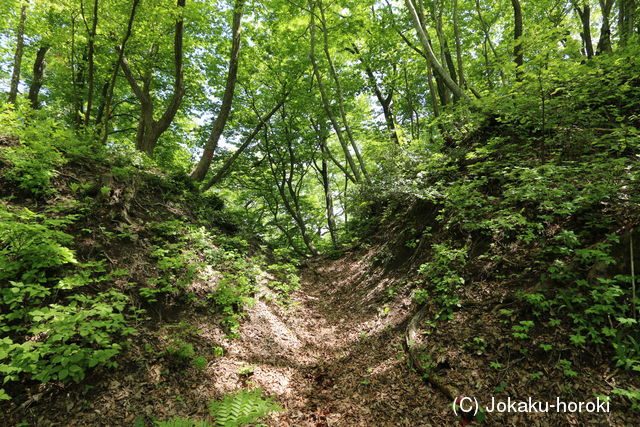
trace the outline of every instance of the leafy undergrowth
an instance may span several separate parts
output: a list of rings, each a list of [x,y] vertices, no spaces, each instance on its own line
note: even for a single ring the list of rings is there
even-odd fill
[[[178,383],[173,392],[200,380],[207,363],[224,353],[223,343],[236,336],[246,307],[252,304],[258,292],[264,288],[275,302],[288,304],[290,292],[298,286],[295,266],[273,259],[265,245],[248,235],[243,236],[235,222],[224,210],[220,198],[200,195],[183,172],[163,171],[139,154],[98,147],[47,119],[18,120],[16,113],[7,109],[0,119],[0,137],[1,188],[0,219],[0,362],[3,423],[47,424],[53,415],[82,411],[129,380],[157,377],[145,391],[152,397],[155,389]],[[198,316],[219,327],[217,335],[205,337],[193,320]],[[150,422],[186,411],[169,407],[167,413],[151,413],[140,422]],[[144,413],[145,399],[140,396],[131,402],[131,413]],[[110,414],[100,422],[120,423],[119,414]],[[206,406],[206,397],[190,405]]]
[[[632,255],[640,253],[640,166],[640,122],[637,113],[640,83],[635,72],[637,60],[606,58],[575,71],[574,78],[542,94],[542,100],[530,95],[490,100],[493,116],[466,123],[464,129],[455,129],[455,120],[443,124],[452,127],[450,147],[426,154],[422,165],[407,173],[402,187],[380,190],[378,199],[368,201],[370,208],[381,219],[376,234],[387,240],[376,261],[387,270],[411,264],[415,302],[429,305],[430,315],[422,326],[421,355],[425,375],[436,375],[465,395],[555,401],[556,395],[567,401],[592,401],[597,398],[610,401],[616,422],[627,423],[640,415],[640,355],[639,300],[635,288],[638,278],[633,274]],[[571,419],[606,421],[607,415],[572,415]],[[509,422],[533,422],[535,416],[510,414]],[[513,93],[533,93],[534,82],[525,81]],[[541,130],[538,116],[546,111],[547,115]],[[504,422],[508,418],[494,415],[491,422]]]

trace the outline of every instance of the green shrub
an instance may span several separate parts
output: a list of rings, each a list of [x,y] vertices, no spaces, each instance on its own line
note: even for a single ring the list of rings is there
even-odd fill
[[[0,371],[4,376],[5,383],[26,378],[42,382],[55,381],[81,381],[89,368],[99,365],[116,366],[111,359],[123,349],[117,340],[135,331],[127,325],[128,297],[114,290],[91,296],[82,294],[81,289],[88,284],[108,279],[100,263],[78,263],[73,252],[67,247],[71,242],[71,236],[59,230],[73,221],[73,217],[52,219],[25,209],[13,212],[0,205],[0,280],[9,285],[0,288],[0,329],[4,336],[0,341]]]
[[[272,264],[267,267],[268,271],[274,275],[276,280],[270,280],[267,284],[268,287],[278,293],[278,302],[283,303],[289,303],[291,300],[291,293],[299,289],[300,287],[300,279],[298,275],[296,266],[290,263],[279,263],[277,264]]]
[[[459,304],[459,299],[455,292],[464,283],[464,279],[461,274],[466,264],[467,254],[467,248],[457,249],[451,248],[444,244],[434,244],[432,247],[434,252],[431,261],[421,265],[418,271],[426,280],[428,289],[418,289],[414,294],[414,299],[419,303],[424,303],[430,297],[432,302],[436,305],[438,312],[435,318],[450,318],[452,314],[452,308]]]

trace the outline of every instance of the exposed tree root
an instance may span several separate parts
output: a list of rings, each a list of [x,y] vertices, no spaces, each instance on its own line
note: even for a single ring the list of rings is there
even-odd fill
[[[424,382],[438,390],[442,393],[452,402],[456,397],[460,395],[457,389],[447,384],[440,378],[434,374],[425,370],[421,364],[416,350],[413,345],[417,340],[419,327],[420,323],[429,312],[427,305],[423,305],[421,309],[416,312],[408,323],[405,333],[405,338],[403,342],[403,348],[409,359],[411,366],[420,376]]]

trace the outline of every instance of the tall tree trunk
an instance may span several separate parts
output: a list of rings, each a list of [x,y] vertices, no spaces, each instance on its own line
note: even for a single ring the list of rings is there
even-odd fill
[[[493,73],[493,68],[490,64],[488,52],[486,36],[483,42],[483,55],[485,63],[485,74],[487,81],[487,86],[491,91],[493,88],[493,82],[491,77]]]
[[[521,82],[523,74],[522,65],[523,67],[523,49],[522,44],[523,26],[523,22],[521,5],[519,0],[512,0],[512,5],[514,12],[514,62],[516,66],[516,80]]]
[[[29,90],[28,98],[33,109],[39,109],[39,103],[38,98],[40,89],[42,85],[42,81],[46,64],[45,60],[46,54],[50,48],[50,47],[46,45],[39,48],[37,52],[33,67],[33,76],[31,84]]]
[[[130,85],[140,104],[141,109],[136,137],[136,148],[152,156],[159,139],[171,124],[178,110],[185,92],[183,77],[183,43],[184,23],[183,12],[186,0],[178,0],[177,5],[180,9],[180,17],[176,20],[174,36],[174,80],[171,99],[160,119],[155,120],[153,99],[150,90],[152,76],[149,72],[142,77],[143,86],[139,85],[125,57],[121,63],[122,69]],[[152,55],[156,48],[154,43],[149,51]]]
[[[322,136],[320,143],[320,151],[322,154],[322,167],[320,173],[322,177],[322,188],[324,191],[324,196],[325,208],[327,212],[327,226],[329,229],[329,234],[331,237],[331,242],[334,248],[338,246],[338,234],[336,231],[336,222],[333,210],[333,197],[331,193],[331,184],[329,180],[329,169],[326,156],[328,149],[326,136]]]
[[[111,107],[115,84],[117,80],[118,72],[124,59],[125,47],[131,35],[134,20],[140,0],[132,0],[132,6],[126,29],[125,34],[121,43],[120,46],[116,47],[116,51],[118,54],[113,70],[110,81],[108,84],[108,89],[105,104],[105,109],[104,118],[102,126],[102,131],[101,144],[106,144],[109,133],[109,122],[112,116]]]
[[[611,52],[611,38],[610,19],[611,11],[615,0],[599,0],[599,4],[601,9],[602,17],[602,21],[599,40],[597,45],[596,54],[608,53]]]
[[[81,60],[77,62],[76,69],[75,84],[76,82],[76,89],[74,102],[75,108],[73,119],[75,124],[79,126],[84,123],[84,97],[83,95],[85,87],[85,77],[86,66],[88,59],[86,46],[82,53]]]
[[[620,43],[621,46],[626,46],[629,38],[634,33],[634,28],[636,8],[635,0],[618,0],[618,28]]]
[[[415,30],[426,54],[429,62],[436,74],[444,83],[451,92],[457,97],[465,100],[467,97],[459,86],[442,66],[436,57],[420,22],[413,0],[405,0],[409,13],[411,19]]]
[[[328,163],[326,157],[326,153],[328,150],[326,138],[322,138],[321,143],[322,162],[321,171],[322,180],[325,199],[325,206],[327,218],[327,223],[333,247],[337,247],[337,235],[333,204],[333,200],[331,192],[328,168]]]
[[[443,106],[448,104],[449,100],[449,92],[443,80],[442,81],[436,73],[435,78],[437,90],[437,94]],[[427,54],[418,48],[414,45],[400,32],[398,33],[408,46],[421,55],[427,62],[427,68],[431,71],[431,63]],[[433,46],[428,36],[425,31],[425,36],[428,44],[433,51]],[[429,73],[433,74],[432,72]]]
[[[430,93],[430,97],[435,118],[440,117],[440,111],[436,95],[436,91],[435,86],[432,79],[433,73],[429,65],[427,71],[427,76],[429,87]]]
[[[368,175],[364,161],[361,155],[348,122],[344,106],[344,99],[340,82],[337,72],[332,60],[329,49],[328,36],[328,32],[322,0],[317,0],[319,6],[323,35],[323,48],[330,72],[336,87],[336,94],[340,115],[351,146],[355,154],[363,176],[366,182],[368,179]]]
[[[24,43],[24,35],[26,16],[26,5],[21,6],[20,18],[16,33],[16,46],[14,56],[12,75],[10,85],[10,89],[7,102],[11,103],[15,103],[17,98],[19,83],[20,81],[21,65],[23,57]]]
[[[585,3],[581,7],[577,0],[573,2],[575,11],[578,15],[581,22],[582,27],[581,36],[585,50],[585,53],[588,59],[592,58],[594,55],[594,51],[592,41],[590,25],[590,15],[591,11],[589,5]]]
[[[77,77],[76,45],[75,39],[76,29],[76,17],[75,15],[71,17],[71,34],[70,57],[71,84],[72,100],[72,106],[73,110],[72,115],[72,120],[77,123],[78,112],[79,106],[78,107],[79,99]]]
[[[458,10],[458,0],[453,0],[453,22],[454,38],[456,50],[456,56],[458,71],[458,82],[461,86],[465,88],[466,84],[463,67],[462,54],[461,40],[459,27]]]
[[[443,5],[433,2],[431,5],[431,15],[434,22],[437,36],[440,48],[442,62],[446,64],[450,75],[453,81],[462,86],[461,82],[458,79],[455,68],[446,37],[444,36],[442,20],[442,13]],[[423,25],[423,31],[427,33],[424,17],[421,21]],[[455,101],[459,99],[454,93]],[[439,10],[435,9],[439,6]]]
[[[91,113],[93,99],[95,66],[94,60],[95,42],[95,38],[97,29],[98,17],[98,6],[99,0],[94,0],[92,22],[91,28],[89,32],[88,45],[88,78],[87,103],[85,112],[84,123],[85,127],[89,124]]]
[[[627,40],[627,30],[625,14],[627,0],[617,0],[618,10],[618,30],[619,42],[620,46],[625,47]]]
[[[319,140],[321,155],[321,166],[315,165],[317,170],[320,174],[324,193],[327,224],[333,247],[337,247],[337,231],[333,203],[333,197],[331,192],[327,158],[328,148],[327,142],[328,134],[325,123],[321,120],[317,125],[311,118],[311,123]]]
[[[194,181],[199,182],[203,181],[208,171],[221,136],[230,113],[237,77],[239,59],[241,36],[241,22],[244,4],[244,0],[236,0],[234,4],[234,8],[232,28],[232,45],[230,53],[230,59],[225,89],[220,110],[214,124],[213,129],[206,143],[201,157],[191,176]]]
[[[293,183],[295,168],[300,165],[295,155],[291,142],[290,135],[285,126],[284,138],[286,139],[287,145],[286,149],[288,154],[288,159],[284,158],[277,147],[269,147],[268,138],[265,138],[265,150],[273,178],[285,208],[295,223],[299,230],[304,243],[311,254],[315,255],[319,254],[310,238],[306,224],[301,210],[299,198],[299,192],[295,190]],[[278,155],[278,161],[274,160],[273,155]]]
[[[263,197],[266,203],[270,212],[272,213],[274,222],[276,226],[283,234],[288,243],[289,247],[293,249],[296,254],[303,258],[308,255],[296,245],[295,242],[286,227],[281,224],[278,217],[278,212],[279,206],[277,202],[277,194],[274,198],[275,206],[270,203],[268,197]]]
[[[361,174],[354,161],[341,129],[332,111],[325,86],[315,56],[315,4],[312,0],[308,0],[310,12],[310,59],[321,97],[323,107],[332,124],[332,126],[341,145],[346,160],[352,173],[347,175],[355,183],[361,182]]]

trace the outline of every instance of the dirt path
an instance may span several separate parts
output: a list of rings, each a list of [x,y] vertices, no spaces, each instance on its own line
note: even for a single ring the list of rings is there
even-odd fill
[[[380,273],[369,271],[367,255],[360,255],[358,259],[348,258],[337,261],[315,260],[303,272],[301,289],[293,297],[296,304],[287,310],[261,299],[249,311],[249,317],[241,328],[241,338],[229,342],[228,353],[210,366],[217,391],[230,391],[239,386],[251,382],[263,387],[267,393],[274,395],[287,411],[273,417],[271,425],[320,426],[327,425],[362,426],[399,425],[415,426],[426,425],[445,425],[453,422],[446,403],[441,395],[423,384],[419,377],[407,367],[400,338],[410,312],[408,298],[394,298],[386,292],[393,278],[378,277]],[[253,366],[253,374],[244,377],[237,372],[244,366]]]
[[[40,400],[30,399],[24,408],[14,412],[11,421],[0,425],[12,425],[23,419],[34,425],[94,426],[147,425],[153,420],[167,420],[176,415],[193,419],[207,419],[209,400],[248,386],[261,387],[284,407],[285,411],[272,415],[267,424],[274,426],[401,426],[452,425],[454,421],[444,397],[426,385],[408,368],[401,342],[407,321],[415,309],[408,297],[391,292],[404,278],[383,276],[382,270],[371,267],[374,250],[343,256],[340,260],[314,259],[302,272],[301,289],[292,295],[295,304],[286,309],[270,300],[268,294],[260,295],[243,320],[239,338],[227,339],[208,311],[193,312],[176,320],[176,324],[187,325],[198,333],[198,354],[206,355],[209,362],[202,371],[188,365],[170,367],[162,353],[151,354],[141,345],[134,346],[123,368],[106,375],[96,375],[91,385],[60,385]],[[177,330],[166,328],[139,338],[153,343]],[[222,346],[225,355],[210,355],[214,348]]]

